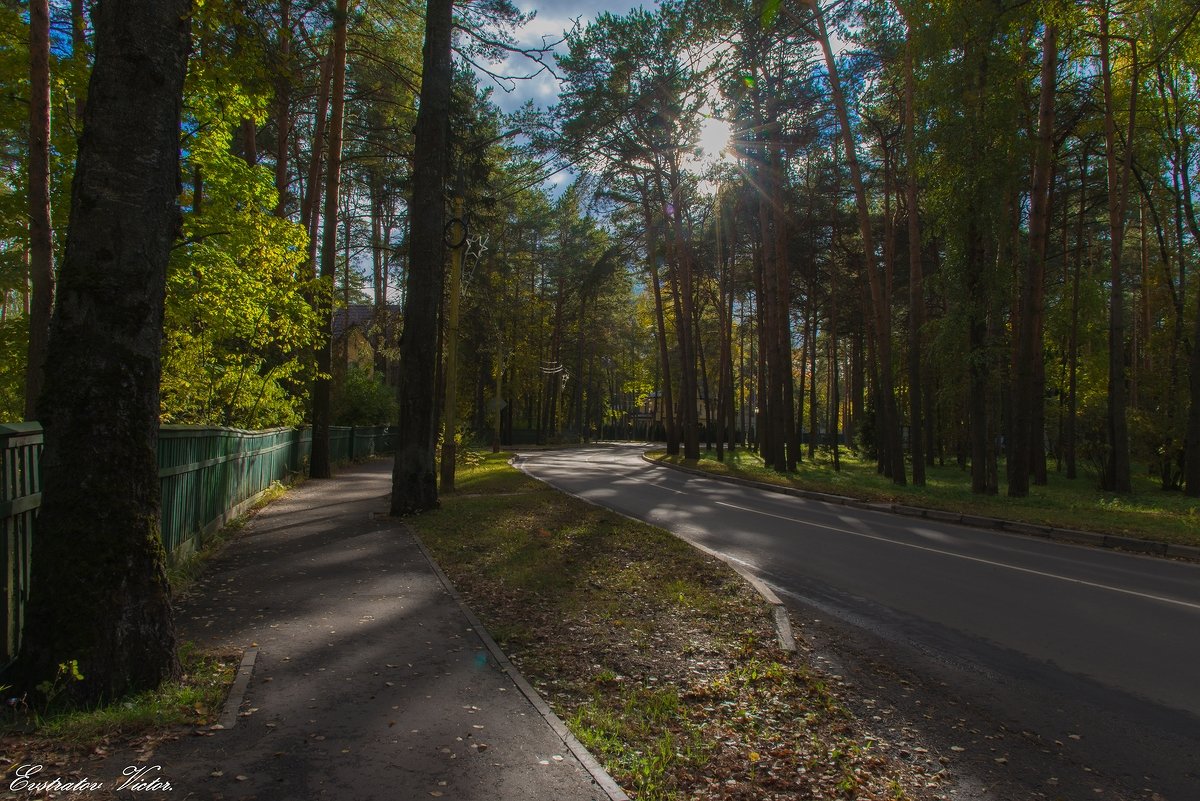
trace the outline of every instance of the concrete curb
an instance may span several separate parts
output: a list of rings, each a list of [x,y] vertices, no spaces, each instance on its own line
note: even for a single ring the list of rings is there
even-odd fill
[[[771,608],[778,641],[781,649],[788,653],[795,653],[797,649],[787,610],[784,604],[770,588],[744,566],[730,558],[701,544],[693,542],[670,532],[694,548],[724,563],[750,584]],[[588,504],[645,525],[653,525],[570,492],[554,487],[555,490]],[[509,464],[519,469],[521,458],[519,454],[510,459]]]
[[[237,723],[241,706],[245,698],[245,694],[256,665],[258,649],[252,646],[244,651],[237,675],[228,695],[217,724],[211,727],[215,730],[225,730],[232,729]]]
[[[441,569],[416,533],[406,526],[424,557],[443,586],[464,613],[473,629],[502,670],[512,680],[519,690],[530,702],[568,749],[588,772],[611,801],[631,801],[626,794],[594,757],[574,736],[562,721],[508,659]]]
[[[1002,531],[1007,533],[1039,537],[1065,543],[1098,547],[1200,562],[1200,547],[1180,545],[1101,533],[1080,531],[940,510],[882,502],[872,502],[836,495],[771,484],[732,476],[724,476],[694,468],[658,461],[642,453],[641,457],[646,463],[712,479],[805,499],[879,512],[883,512]]]

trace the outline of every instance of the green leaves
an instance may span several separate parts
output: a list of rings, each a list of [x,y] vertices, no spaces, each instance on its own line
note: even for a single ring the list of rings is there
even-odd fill
[[[770,29],[774,24],[779,14],[781,4],[781,0],[765,0],[760,16],[761,25],[763,29]]]
[[[227,425],[251,429],[299,423],[303,417],[303,388],[312,378],[311,358],[317,324],[309,299],[326,289],[305,280],[308,238],[300,225],[272,214],[278,197],[269,169],[251,165],[232,152],[233,134],[244,119],[264,119],[271,99],[270,86],[254,72],[263,65],[244,50],[221,50],[221,4],[205,4],[197,30],[209,58],[193,60],[184,103],[189,112],[185,122],[188,173],[202,177],[193,184],[183,225],[184,244],[176,249],[169,265],[161,396],[163,422]]]

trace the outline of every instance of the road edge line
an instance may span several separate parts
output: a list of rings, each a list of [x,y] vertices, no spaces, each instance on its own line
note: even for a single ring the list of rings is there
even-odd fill
[[[841,505],[909,517],[920,517],[1027,537],[1034,537],[1063,543],[1156,557],[1165,557],[1200,564],[1200,547],[1154,541],[1093,532],[1086,532],[995,518],[882,502],[875,502],[719,474],[654,459],[642,452],[641,459],[648,464],[723,482],[834,505]]]
[[[717,559],[729,567],[751,586],[771,609],[773,622],[780,648],[786,653],[794,654],[798,651],[786,606],[769,586],[745,567],[731,558],[704,545],[690,540],[669,530],[600,504],[564,489],[556,487],[524,470],[521,465],[522,458],[519,453],[509,460],[509,464],[526,475],[550,487],[556,491],[609,513],[615,514],[642,525],[649,525],[659,528],[709,556]]]

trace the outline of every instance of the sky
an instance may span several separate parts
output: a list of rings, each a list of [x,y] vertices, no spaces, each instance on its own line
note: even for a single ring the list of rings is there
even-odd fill
[[[582,27],[599,12],[623,13],[634,7],[652,5],[640,0],[607,0],[602,4],[580,0],[519,0],[515,3],[522,12],[536,11],[536,17],[517,35],[522,46],[540,46],[544,36],[547,42],[553,42],[563,38],[563,32],[570,29],[577,17]],[[508,93],[489,79],[483,78],[494,87],[493,100],[505,112],[514,111],[530,100],[542,107],[553,105],[557,98],[558,90],[557,82],[549,72],[544,72],[535,78],[515,81],[515,89]],[[513,55],[495,71],[508,75],[519,76],[528,75],[538,69],[538,65],[522,55]]]
[[[602,6],[581,0],[517,0],[516,5],[523,12],[536,11],[536,16],[518,35],[520,45],[528,47],[541,46],[542,42],[553,43],[563,38],[563,32],[571,29],[577,18],[581,29],[600,12],[622,14],[635,7],[654,7],[654,0],[605,0]],[[481,76],[482,83],[493,87],[492,99],[504,113],[515,111],[529,101],[542,108],[552,106],[557,100],[560,85],[547,69],[531,78],[497,82],[486,76]],[[702,126],[700,146],[704,148],[706,158],[715,158],[729,141],[729,124],[710,119]],[[528,76],[538,71],[539,65],[521,54],[515,54],[494,69],[499,74],[509,76]],[[553,175],[548,181],[552,194],[557,194],[574,176],[569,170]],[[553,57],[547,56],[547,61],[553,65]],[[560,45],[558,51],[564,50],[566,45]]]

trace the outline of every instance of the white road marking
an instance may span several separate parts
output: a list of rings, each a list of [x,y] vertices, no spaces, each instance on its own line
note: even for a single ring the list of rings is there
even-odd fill
[[[721,501],[714,501],[718,505],[812,527],[820,528],[909,548],[1044,577],[1174,605],[1200,611],[1200,604],[1141,592],[1038,570],[972,556],[923,545],[895,540],[887,537],[859,532],[843,528],[807,521],[728,503]]]
[[[686,492],[670,488],[645,479],[631,476],[626,476],[619,479],[613,483],[618,483],[622,480],[629,480],[638,482],[648,484],[658,489],[676,494],[688,494]]]
[[[713,501],[714,504],[794,523],[828,530],[909,548],[988,565],[1014,571],[1141,598],[1200,611],[1200,603],[1191,602],[1137,591],[1024,567],[954,552],[939,548],[904,542],[881,536],[777,514],[721,501]],[[647,484],[661,490],[675,494],[684,495],[689,493],[664,486],[645,479],[632,476],[622,476],[620,480],[629,480]]]

